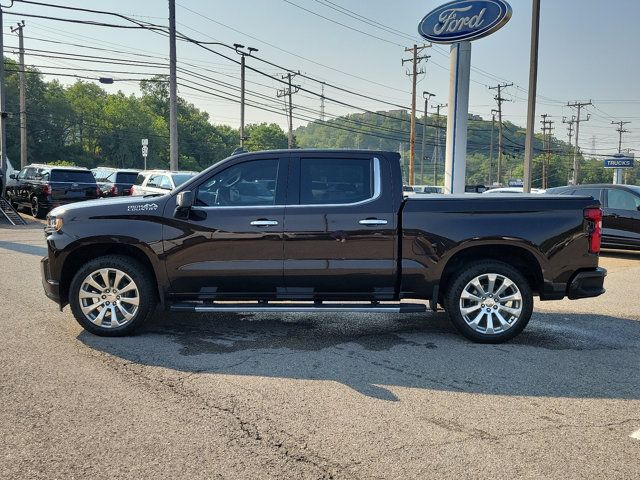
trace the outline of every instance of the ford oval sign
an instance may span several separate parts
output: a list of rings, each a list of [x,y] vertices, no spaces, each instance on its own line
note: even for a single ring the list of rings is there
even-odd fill
[[[457,0],[445,4],[433,10],[423,18],[418,27],[420,35],[431,42],[438,43],[453,43],[477,39],[491,34],[507,23],[511,16],[512,10],[509,4],[503,0]]]

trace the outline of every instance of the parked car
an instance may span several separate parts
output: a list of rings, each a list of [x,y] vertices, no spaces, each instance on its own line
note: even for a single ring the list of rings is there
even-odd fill
[[[444,187],[440,186],[418,185],[414,185],[413,188],[416,193],[436,194],[440,194],[444,193]]]
[[[593,184],[557,187],[546,190],[549,194],[590,196],[601,202],[603,206],[602,232],[602,246],[608,248],[621,249],[640,250],[640,187],[631,185]]]
[[[404,199],[398,153],[343,150],[283,150],[238,154],[216,164],[163,197],[131,197],[59,207],[50,213],[46,227],[48,251],[41,268],[46,295],[63,307],[68,303],[76,319],[85,329],[98,335],[117,336],[128,334],[151,316],[158,303],[173,311],[202,312],[308,311],[425,312],[425,304],[399,301],[412,298],[428,300],[432,310],[441,304],[458,330],[476,342],[499,343],[514,337],[527,325],[532,313],[534,295],[543,300],[591,297],[602,294],[606,271],[598,266],[601,210],[597,200],[585,197],[520,196],[506,202],[500,197],[475,195],[414,195]]]
[[[6,197],[16,209],[23,207],[29,208],[32,216],[43,219],[49,210],[58,206],[90,199],[97,199],[100,195],[100,191],[92,174],[88,169],[79,167],[50,166],[45,164],[33,164],[24,168],[17,174],[13,173],[10,178],[16,182],[8,185],[6,191]]]
[[[489,189],[484,191],[483,194],[514,194],[523,193],[524,191],[523,187],[500,187],[496,188]],[[536,188],[531,188],[530,194],[541,194],[545,193],[546,189]]]
[[[131,195],[131,188],[136,180],[139,170],[131,169],[120,169],[102,167],[91,170],[101,191],[101,197],[107,197],[124,196]]]
[[[165,194],[170,191],[181,185],[192,177],[198,174],[197,172],[189,171],[148,170],[139,173],[133,186],[131,194],[136,196],[152,194]]]

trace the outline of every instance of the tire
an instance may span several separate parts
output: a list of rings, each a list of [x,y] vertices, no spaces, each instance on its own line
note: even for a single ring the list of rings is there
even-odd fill
[[[45,209],[41,207],[37,197],[33,196],[31,200],[31,215],[35,218],[41,219],[45,218],[47,212],[46,209]]]
[[[444,302],[445,310],[456,329],[467,338],[477,343],[501,343],[509,340],[519,334],[527,325],[531,317],[533,309],[533,296],[530,285],[521,273],[504,262],[484,260],[472,263],[460,271],[450,284],[445,294]],[[494,300],[497,294],[498,301]],[[479,285],[480,289],[474,285]]]
[[[84,264],[73,277],[69,291],[69,303],[74,317],[84,329],[98,336],[114,337],[129,335],[142,325],[152,314],[157,303],[157,294],[153,277],[141,263],[131,257],[116,255],[109,255],[94,259]]]

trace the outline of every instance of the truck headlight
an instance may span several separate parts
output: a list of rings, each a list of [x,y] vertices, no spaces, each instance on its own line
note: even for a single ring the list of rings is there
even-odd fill
[[[45,228],[46,233],[51,233],[60,231],[63,225],[63,219],[59,217],[53,216],[48,216],[47,220],[47,224]]]

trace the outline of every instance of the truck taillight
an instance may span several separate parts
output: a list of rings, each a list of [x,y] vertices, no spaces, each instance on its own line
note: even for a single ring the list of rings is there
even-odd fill
[[[134,190],[134,188],[136,187],[132,186],[129,191],[129,195],[133,196],[135,195]]]
[[[46,195],[50,195],[52,192],[51,185],[49,184],[44,184],[43,187],[43,194]]]
[[[99,186],[97,186],[96,189],[96,194],[99,199],[102,195],[102,192]]]
[[[599,253],[601,247],[602,225],[602,210],[598,207],[593,207],[584,209],[584,218],[589,221],[589,253]]]
[[[110,190],[110,194],[114,196],[117,196],[118,194],[118,189],[116,185],[113,185]]]

